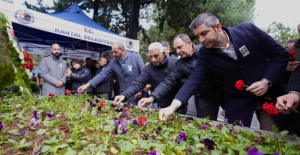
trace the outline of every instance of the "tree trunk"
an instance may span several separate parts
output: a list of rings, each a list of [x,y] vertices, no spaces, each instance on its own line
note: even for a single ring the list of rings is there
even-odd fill
[[[127,35],[127,37],[134,39],[137,39],[137,33],[139,29],[139,18],[140,4],[141,4],[140,0],[132,0],[131,9],[130,17],[129,22],[129,29]]]

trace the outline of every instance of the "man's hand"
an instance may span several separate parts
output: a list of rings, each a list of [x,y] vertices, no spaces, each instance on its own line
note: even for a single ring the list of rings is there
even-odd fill
[[[265,94],[267,92],[268,88],[268,87],[265,80],[267,79],[263,79],[263,80],[256,82],[249,86],[246,90],[249,91],[257,96],[261,96]]]
[[[64,83],[61,81],[59,81],[55,83],[56,87],[60,88],[61,87],[62,87]]]
[[[288,94],[281,96],[277,98],[276,108],[277,108],[279,112],[286,114],[290,113],[291,111],[299,105],[300,99],[299,95],[294,93],[289,93],[291,94]]]
[[[144,88],[143,90],[146,92],[152,91],[151,90],[151,85],[149,84],[147,84]]]
[[[298,61],[289,61],[287,66],[286,69],[287,72],[291,72],[295,70],[296,67],[297,69],[297,65],[298,66],[300,62]]]
[[[121,102],[125,100],[125,96],[123,95],[120,95],[116,96],[114,100],[114,104],[115,104],[119,105]]]
[[[142,92],[139,92],[133,96],[135,97],[133,98],[138,99],[142,97]]]
[[[181,105],[182,104],[181,101],[174,99],[169,107],[161,109],[159,112],[159,116],[160,120],[164,120],[164,121],[168,120],[168,119]]]
[[[79,87],[77,90],[80,94],[81,93],[86,90],[90,85],[91,87],[90,83],[88,83],[84,85]]]
[[[154,102],[154,98],[153,97],[149,97],[147,98],[142,98],[140,101],[139,99],[138,106],[140,108],[148,106]]]

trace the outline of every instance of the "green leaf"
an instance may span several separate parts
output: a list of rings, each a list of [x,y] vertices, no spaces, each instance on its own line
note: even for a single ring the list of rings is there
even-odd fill
[[[53,121],[48,121],[46,120],[42,123],[48,128],[52,128],[54,126],[55,122]]]
[[[72,133],[71,138],[75,143],[78,139],[78,135],[76,133]]]
[[[26,138],[22,138],[19,143],[19,145],[23,145],[26,141]]]
[[[48,152],[50,150],[50,146],[48,145],[46,145],[42,147],[42,151],[40,152],[44,153]]]
[[[39,129],[37,132],[38,135],[40,135],[44,134],[47,130],[45,129]]]
[[[100,144],[98,148],[99,151],[103,152],[108,150],[108,148],[102,144]]]
[[[68,147],[68,144],[64,143],[65,144],[62,144],[58,146],[60,149]]]
[[[285,130],[283,131],[281,131],[280,134],[282,137],[287,135],[289,132],[290,131]]]
[[[223,154],[222,151],[218,150],[212,150],[211,153],[211,155],[222,155]]]
[[[110,151],[114,154],[117,154],[118,152],[118,150],[114,147],[110,147]]]
[[[18,135],[20,135],[19,131],[16,129],[8,131],[9,134]]]
[[[148,149],[146,150],[150,149],[151,145],[149,145],[148,141],[144,140],[140,140],[139,143],[139,147],[143,149]]]
[[[181,151],[186,149],[186,143],[187,142],[184,141],[180,142],[180,144],[174,147],[176,148],[173,149],[177,150],[181,150]]]
[[[8,139],[9,143],[10,142],[15,146],[19,145],[18,144],[18,142],[16,140],[12,139]]]

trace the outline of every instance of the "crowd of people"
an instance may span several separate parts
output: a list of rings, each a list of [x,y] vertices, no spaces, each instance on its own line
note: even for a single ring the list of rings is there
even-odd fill
[[[246,126],[250,126],[253,115],[255,112],[262,130],[272,131],[272,126],[276,126],[283,130],[287,129],[292,133],[300,135],[300,114],[296,109],[300,110],[300,84],[298,79],[300,70],[299,64],[300,56],[300,40],[288,40],[283,47],[265,32],[251,23],[243,23],[230,28],[221,25],[217,17],[210,13],[203,13],[196,17],[189,26],[201,44],[195,45],[187,34],[178,34],[173,39],[173,47],[178,57],[172,54],[169,43],[165,41],[151,43],[148,47],[149,62],[144,63],[140,55],[126,51],[123,43],[119,41],[114,42],[111,48],[112,58],[105,56],[100,57],[98,67],[92,59],[88,57],[85,61],[73,58],[69,64],[61,57],[59,44],[55,43],[51,46],[52,55],[42,59],[39,66],[40,70],[39,76],[43,79],[42,95],[47,97],[50,93],[56,95],[64,95],[67,88],[74,93],[87,93],[91,95],[96,95],[113,100],[115,104],[131,104],[143,107],[156,104],[160,109],[159,114],[160,120],[167,120],[176,111],[182,114],[186,114],[188,101],[193,94],[195,98],[195,107],[197,111],[197,117],[202,118],[207,117],[212,120],[217,120],[218,111],[221,106],[226,111],[225,116],[230,124],[238,120]],[[274,103],[279,112],[278,116],[270,116],[262,109],[265,102]],[[239,79],[245,83],[244,89],[240,90],[236,89],[235,84]],[[119,91],[113,91],[117,82]],[[300,36],[300,23],[298,29]]]

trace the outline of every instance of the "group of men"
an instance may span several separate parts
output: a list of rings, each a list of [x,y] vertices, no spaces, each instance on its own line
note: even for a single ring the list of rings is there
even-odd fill
[[[299,124],[295,119],[295,117],[299,118],[299,113],[295,113],[293,109],[297,108],[300,101],[300,86],[299,82],[296,78],[300,73],[299,67],[293,71],[287,90],[288,94],[284,95],[286,92],[282,83],[282,78],[285,72],[289,59],[289,55],[287,51],[265,32],[260,29],[253,24],[249,23],[245,23],[229,28],[222,26],[216,16],[210,13],[203,13],[196,17],[192,22],[189,27],[197,37],[201,45],[193,45],[191,40],[187,34],[180,34],[174,37],[173,42],[173,46],[180,58],[169,56],[166,50],[161,43],[157,42],[151,43],[148,47],[150,61],[146,68],[140,56],[126,51],[122,42],[116,41],[112,46],[112,52],[114,57],[103,71],[98,74],[86,84],[78,88],[78,92],[82,92],[89,87],[94,87],[100,84],[114,74],[119,81],[121,95],[115,97],[114,102],[118,104],[126,101],[136,104],[140,107],[148,106],[152,103],[156,102],[160,108],[159,114],[160,120],[166,120],[176,111],[185,115],[189,98],[194,95],[198,111],[197,116],[202,118],[209,116],[211,120],[216,120],[218,113],[219,106],[222,106],[226,111],[225,116],[230,124],[237,120],[241,120],[245,126],[250,126],[254,111],[256,113],[262,130],[267,130],[271,131],[273,125],[277,125],[281,129],[287,129],[299,134],[299,129],[294,128]],[[48,62],[55,65],[56,70],[62,70],[66,69],[65,63],[57,56],[56,45],[53,45],[53,57],[48,57],[43,59],[40,66],[41,70],[41,75],[50,87],[63,88],[64,80],[64,74],[54,74],[55,77],[48,77],[43,66]],[[269,116],[266,112],[261,109],[264,102],[275,102],[280,114],[276,116]],[[149,83],[151,86],[151,93],[149,97],[136,100],[135,95],[141,92]],[[242,80],[248,88],[242,90],[236,90],[235,85],[237,80]],[[267,101],[266,97],[272,99]]]

